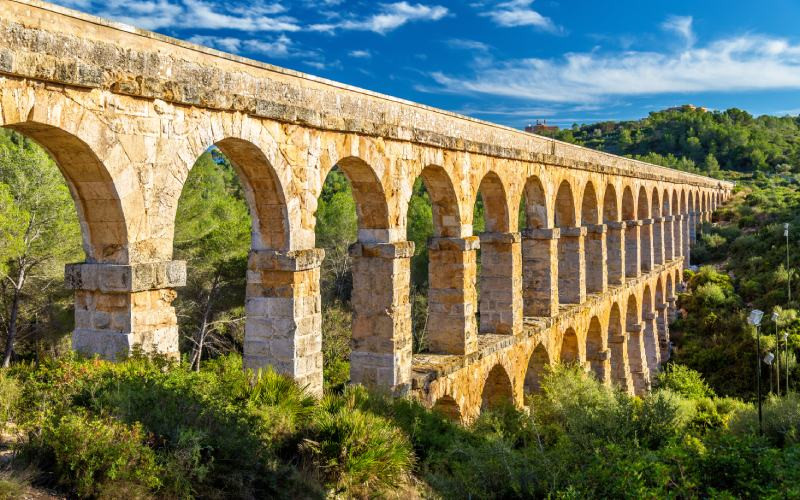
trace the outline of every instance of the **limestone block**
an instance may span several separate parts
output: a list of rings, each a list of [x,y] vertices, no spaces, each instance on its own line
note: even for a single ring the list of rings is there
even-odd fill
[[[524,316],[541,316],[550,317],[557,314],[559,305],[558,286],[558,242],[560,235],[560,228],[552,229],[530,229],[525,231],[522,236],[523,282],[523,306]]]

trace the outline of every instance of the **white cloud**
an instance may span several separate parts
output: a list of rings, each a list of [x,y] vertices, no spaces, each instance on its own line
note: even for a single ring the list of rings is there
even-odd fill
[[[410,22],[419,21],[436,21],[446,16],[449,12],[446,7],[436,5],[430,6],[419,4],[411,4],[406,1],[387,4],[381,4],[381,11],[363,19],[344,19],[334,23],[314,24],[309,27],[312,31],[317,31],[333,33],[338,30],[370,31],[381,34],[385,34],[398,28]]]
[[[430,75],[438,86],[419,88],[428,91],[454,93],[475,93],[517,98],[533,101],[559,103],[586,103],[602,101],[611,97],[713,91],[722,92],[785,89],[800,89],[800,45],[794,45],[785,39],[751,35],[719,39],[704,46],[690,46],[678,51],[648,52],[641,51],[568,53],[559,59],[542,59],[532,58],[493,62],[488,66],[484,65],[471,76],[454,76],[439,72]],[[683,39],[690,33],[691,23],[670,23]]]
[[[353,50],[348,53],[349,57],[367,59],[372,57],[371,51],[367,50]]]
[[[675,32],[685,40],[687,46],[691,46],[694,44],[695,40],[694,34],[692,28],[693,18],[690,16],[671,16],[661,24],[662,29]]]
[[[504,27],[532,26],[545,31],[554,32],[559,31],[559,28],[553,23],[551,19],[542,15],[531,8],[532,0],[508,0],[494,5],[488,10],[479,14],[490,18],[498,25]],[[477,6],[483,6],[481,3]]]
[[[482,52],[488,52],[490,48],[489,45],[479,41],[466,39],[449,39],[446,43],[451,48],[468,50]]]
[[[322,57],[319,53],[312,51],[302,50],[296,47],[294,43],[288,36],[282,34],[272,39],[259,38],[243,39],[231,37],[220,37],[200,35],[195,35],[188,40],[191,42],[207,46],[232,53],[240,53],[245,52],[263,54],[269,58],[282,59],[293,57],[301,57],[305,58],[316,59]]]
[[[110,19],[150,30],[171,29],[192,29],[207,30],[226,29],[253,32],[297,32],[302,28],[296,19],[285,14],[286,8],[278,3],[253,2],[248,4],[231,2],[220,5],[212,4],[203,0],[150,0],[138,1],[116,0],[60,0],[63,4],[79,5],[84,9]]]

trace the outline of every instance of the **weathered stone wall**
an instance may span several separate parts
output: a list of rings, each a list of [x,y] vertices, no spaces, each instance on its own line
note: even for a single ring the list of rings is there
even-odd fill
[[[355,271],[352,380],[407,392],[414,374],[431,363],[461,365],[464,374],[450,377],[464,388],[448,393],[446,377],[428,381],[432,392],[414,392],[425,400],[468,415],[497,397],[480,397],[487,376],[485,350],[509,352],[500,359],[509,379],[495,369],[491,386],[511,389],[519,401],[525,384],[536,387],[536,374],[525,374],[532,325],[543,325],[537,366],[559,357],[564,315],[587,320],[570,326],[579,338],[580,358],[586,360],[585,338],[591,311],[596,311],[606,332],[608,315],[621,318],[602,350],[590,353],[595,370],[633,390],[646,390],[650,372],[668,347],[668,329],[643,311],[639,294],[634,322],[624,301],[612,315],[617,295],[672,268],[677,274],[654,308],[673,303],[679,265],[688,266],[690,245],[701,222],[731,194],[731,184],[586,149],[208,49],[33,0],[0,0],[0,126],[13,128],[39,142],[52,154],[72,191],[82,228],[87,263],[67,267],[68,281],[76,291],[75,348],[111,358],[136,346],[177,356],[178,332],[172,301],[185,280],[185,267],[173,259],[174,220],[182,187],[197,157],[216,145],[233,163],[244,189],[253,221],[246,304],[245,365],[256,369],[270,364],[320,394],[322,385],[320,269],[323,253],[314,247],[317,201],[328,172],[338,164],[351,183],[358,213],[358,242],[352,249]],[[435,355],[410,355],[409,259],[414,246],[405,241],[408,204],[416,178],[422,178],[433,204],[428,337]],[[485,203],[487,234],[473,235],[473,206],[479,193]],[[516,214],[521,202],[525,203],[526,225],[520,229]],[[477,274],[477,251],[482,247],[483,273]],[[630,363],[628,351],[643,359]]]

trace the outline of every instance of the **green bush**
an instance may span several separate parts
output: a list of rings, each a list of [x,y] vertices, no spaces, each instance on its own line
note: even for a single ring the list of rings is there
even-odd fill
[[[791,392],[787,396],[779,398],[771,395],[762,405],[762,412],[764,436],[777,446],[788,446],[800,444],[800,395]],[[737,435],[754,434],[758,433],[758,414],[756,405],[749,405],[736,412],[732,418],[730,425],[731,430]]]
[[[412,470],[415,461],[411,444],[403,433],[388,420],[357,408],[358,399],[365,396],[357,394],[364,389],[349,389],[341,396],[332,395],[325,398],[310,423],[309,434],[301,446],[319,473],[324,477],[326,483],[333,484],[337,492],[350,496],[363,496],[390,489],[405,481]]]
[[[686,366],[680,364],[670,363],[665,366],[663,370],[658,373],[655,380],[655,384],[657,387],[670,390],[687,398],[697,398],[714,397],[715,395],[713,391],[703,379],[700,373]]]
[[[0,432],[2,432],[5,425],[13,420],[15,412],[21,396],[21,388],[19,382],[14,378],[7,374],[7,370],[0,369]]]
[[[99,418],[76,414],[63,417],[50,427],[46,427],[41,439],[41,446],[52,451],[60,484],[71,487],[78,495],[85,497],[96,496],[102,492],[108,493],[118,488],[123,489],[138,497],[160,486],[163,469],[158,465],[155,452],[146,444],[149,437],[139,424],[126,425],[109,418]]]

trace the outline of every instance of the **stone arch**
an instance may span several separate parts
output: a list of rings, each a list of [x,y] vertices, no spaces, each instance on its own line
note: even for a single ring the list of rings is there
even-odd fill
[[[625,258],[624,231],[620,213],[617,192],[613,184],[609,183],[606,186],[603,197],[603,222],[606,226],[607,233],[606,238],[606,261],[607,283],[613,285],[618,285],[624,283],[625,277]]]
[[[583,273],[585,277],[586,293],[601,293],[605,291],[606,279],[606,268],[604,260],[606,256],[603,234],[604,228],[599,226],[601,219],[597,194],[592,182],[588,181],[585,186],[582,198],[580,219],[587,232],[584,242],[584,250],[585,256]]]
[[[453,183],[449,175],[443,167],[435,165],[428,165],[422,171],[420,175],[430,198],[432,207],[434,237],[461,237],[461,220],[459,203]]]
[[[642,299],[642,318],[644,325],[643,335],[644,353],[647,366],[649,373],[654,373],[657,369],[660,362],[658,332],[656,325],[656,320],[655,309],[653,301],[653,294],[649,285],[646,285],[643,292]]]
[[[683,236],[681,216],[682,214],[680,202],[680,196],[677,189],[673,189],[670,208],[673,219],[673,254],[675,257],[679,257],[683,255]]]
[[[560,363],[571,363],[578,362],[580,358],[579,346],[577,334],[573,328],[569,327],[563,334],[560,352]]]
[[[608,381],[606,373],[606,352],[604,349],[602,335],[602,327],[597,316],[593,316],[590,321],[589,327],[587,331],[586,340],[586,357],[591,371],[598,380],[604,382]]]
[[[532,176],[527,179],[524,189],[525,217],[525,224],[527,229],[538,229],[550,227],[550,213],[548,209],[549,205],[547,195],[542,182],[537,176]]]
[[[665,282],[665,299],[668,300],[674,296],[674,291],[672,275],[671,273],[666,273]]]
[[[585,185],[582,198],[580,218],[582,225],[591,225],[600,223],[600,214],[598,208],[598,197],[592,182],[588,181]]]
[[[528,361],[525,377],[524,388],[525,394],[528,394],[541,391],[541,381],[546,367],[551,364],[550,356],[543,344],[539,343],[533,351]]]
[[[510,220],[506,190],[499,176],[494,172],[490,171],[482,179],[476,194],[480,193],[485,209],[485,223],[487,232],[508,232],[510,227]]]
[[[565,180],[560,183],[555,201],[554,218],[555,226],[560,228],[560,236],[558,240],[558,298],[560,303],[582,303],[585,299],[585,278],[583,274],[585,265],[583,250],[583,229],[575,227],[577,219],[575,207],[575,201],[570,184]]]
[[[660,196],[658,188],[654,186],[650,198],[651,202],[650,215],[653,218],[658,218],[662,216],[662,212],[661,205]]]
[[[634,386],[634,393],[639,394],[646,392],[648,379],[646,361],[644,357],[644,350],[643,333],[644,327],[642,323],[637,299],[635,295],[631,294],[627,300],[625,324],[627,332],[627,342],[628,364]]]
[[[462,416],[460,408],[457,402],[450,396],[446,395],[439,398],[432,407],[433,412],[437,413],[451,421],[459,423],[462,421]]]
[[[375,172],[363,159],[355,156],[349,156],[341,159],[336,163],[350,183],[355,202],[358,221],[358,242],[382,242],[388,239],[387,235],[390,231],[389,208],[382,184]]]
[[[511,381],[504,367],[500,364],[496,364],[489,373],[484,383],[481,398],[481,411],[494,408],[503,404],[513,404],[513,389]]]
[[[490,171],[483,178],[478,189],[484,206],[485,232],[480,235],[481,245],[479,252],[480,265],[476,270],[478,285],[477,289],[479,318],[479,331],[483,333],[514,334],[521,328],[522,318],[519,281],[515,276],[521,272],[519,263],[515,262],[515,253],[520,252],[518,235],[509,235],[511,220],[509,214],[506,191],[498,175]]]
[[[627,221],[636,220],[636,205],[634,199],[633,192],[630,186],[625,186],[623,192],[621,207],[621,215],[623,220]]]
[[[270,250],[285,251],[289,250],[289,224],[286,201],[274,168],[262,151],[255,145],[243,139],[228,137],[213,144],[230,160],[244,192],[250,213],[252,226],[251,237],[251,245],[254,250]]]
[[[611,374],[612,382],[626,392],[630,392],[632,389],[628,365],[627,356],[626,332],[623,326],[619,305],[616,302],[612,304],[609,315],[607,334],[607,344],[609,347]]]
[[[40,145],[52,158],[64,177],[75,204],[82,235],[82,242],[87,262],[92,263],[100,262],[104,263],[125,264],[138,259],[137,250],[131,251],[128,230],[129,221],[126,216],[123,199],[143,208],[143,203],[136,176],[129,172],[112,172],[91,146],[81,138],[83,131],[74,126],[71,131],[41,122],[26,121],[2,125],[31,139]],[[81,111],[81,124],[92,121],[87,118],[88,113]],[[97,123],[99,135],[104,135],[105,127]],[[124,181],[131,186],[121,186],[122,177],[129,177]]]
[[[625,186],[623,193],[621,210],[623,219],[626,225],[625,232],[625,276],[631,278],[639,276],[641,271],[641,253],[640,229],[641,221],[637,220],[636,211],[636,207],[633,192],[630,186]]]
[[[616,190],[613,184],[608,183],[606,187],[603,198],[603,221],[604,223],[620,221],[620,212],[618,203]]]
[[[555,201],[554,209],[555,227],[576,227],[576,210],[572,187],[568,181],[564,180],[559,185]]]
[[[645,272],[652,270],[654,261],[653,230],[653,225],[651,217],[649,200],[647,191],[644,186],[640,186],[638,194],[637,209],[637,220],[642,223],[640,230],[640,247],[641,269]]]

